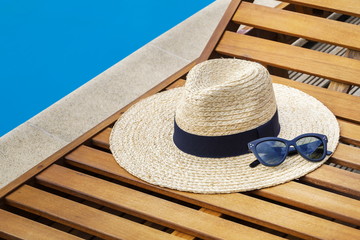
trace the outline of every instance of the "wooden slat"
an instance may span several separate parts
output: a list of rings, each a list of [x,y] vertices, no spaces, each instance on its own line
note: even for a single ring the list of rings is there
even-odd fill
[[[328,89],[329,89],[346,93],[348,93],[351,87],[351,86],[347,84],[339,83],[331,81],[328,87]],[[350,58],[360,60],[360,52],[355,50],[347,49],[345,55],[343,56]]]
[[[360,202],[354,199],[346,197],[298,183],[293,181],[273,187],[261,189],[253,192],[254,194],[275,200],[284,203],[324,215],[330,217],[347,222],[357,225],[360,225]]]
[[[351,87],[350,85],[342,83],[331,81],[327,89],[336,91],[346,93],[348,93]]]
[[[338,120],[340,126],[341,132],[341,140],[344,142],[355,145],[360,146],[360,125],[345,121],[341,120]]]
[[[273,8],[245,2],[243,2],[232,19],[237,23],[249,25],[257,28],[271,31],[282,34],[285,34],[310,40],[323,42],[340,46],[356,50],[360,50],[360,26],[327,19],[289,11]]]
[[[322,165],[321,167],[310,173],[301,178],[302,181],[308,182],[319,185],[342,192],[355,196],[360,197],[360,174],[355,173],[334,167],[326,165]]]
[[[360,170],[360,148],[356,147],[354,147],[340,143],[331,158],[331,162],[337,164],[355,169]]]
[[[331,162],[335,164],[337,164],[354,169],[359,170],[360,170],[360,149],[359,147],[355,147],[351,145],[348,145],[340,143],[334,153],[331,157]]]
[[[326,106],[338,117],[350,120],[356,122],[360,123],[360,97],[325,89],[320,87],[313,86],[308,84],[302,83],[279,77],[275,76],[271,76],[274,83],[278,83],[293,87],[298,89],[316,98],[320,101]]]
[[[240,28],[235,32],[242,34],[247,34],[251,33],[251,31],[255,28],[250,26],[244,25],[240,25]],[[285,9],[289,7],[290,5],[289,3],[279,2],[280,3],[273,8],[281,9]]]
[[[56,165],[54,165],[36,177],[43,184],[54,188],[86,199],[97,203],[138,217],[195,236],[206,239],[210,238],[227,239],[280,239],[276,236],[273,236],[267,233],[238,224],[174,203],[152,196],[152,195],[140,192],[109,182],[87,175]]]
[[[1,209],[0,210],[0,237],[7,239],[18,239],[41,240],[45,240],[54,239],[62,240],[67,239],[72,240],[72,239],[76,240],[82,239],[72,235],[58,230],[42,224],[23,217],[6,211]]]
[[[172,232],[173,235],[181,237],[188,240],[193,240],[197,238],[190,235],[180,232],[179,232],[175,230],[176,231]],[[213,211],[205,208],[201,208],[199,211],[209,214],[213,215],[214,216],[220,217],[222,214],[218,212]]]
[[[261,62],[267,65],[273,66],[310,74],[330,79],[336,81],[360,86],[360,61],[339,56],[319,52],[312,50],[273,41],[226,31],[216,48],[216,51],[222,54],[235,57],[249,59]]]
[[[84,232],[89,233],[102,238],[109,239],[145,239],[179,239],[179,238],[137,223],[128,220],[99,210],[49,193],[26,185],[25,185],[6,197],[8,204],[45,217],[80,230]]]
[[[317,8],[330,11],[341,13],[354,16],[360,17],[360,5],[358,0],[282,0],[282,1],[290,3],[297,4],[310,7]]]
[[[201,230],[215,237],[219,229],[213,229],[212,224],[218,225],[218,219],[181,206],[123,187],[56,165],[54,165],[36,177],[42,184],[98,203],[148,220],[196,236],[201,237]],[[360,202],[353,199],[307,186],[296,182],[290,182],[273,188],[268,188],[256,191],[253,193],[263,196],[295,206],[360,226]],[[194,222],[189,222],[188,218],[192,218],[197,223],[201,224],[200,226],[194,225]],[[245,231],[249,230],[245,227],[242,232],[251,238],[250,233]],[[200,222],[205,222],[209,224],[208,228]],[[265,237],[260,233],[259,238]],[[230,223],[227,227],[231,227]]]
[[[109,139],[111,132],[112,129],[110,128],[106,128],[98,134],[93,137],[92,140],[93,144],[97,146],[105,149],[109,149]]]
[[[360,237],[360,232],[353,229],[299,212],[264,201],[241,194],[224,194],[214,195],[194,194],[167,189],[149,184],[133,176],[120,167],[114,160],[111,154],[86,147],[81,147],[66,157],[68,163],[106,176],[173,197],[219,212],[248,221],[289,234],[304,238],[335,239],[348,239]],[[336,179],[336,174],[331,176]]]
[[[170,85],[165,89],[167,90],[179,87],[184,86],[184,85],[186,81],[187,80],[181,79],[180,79],[176,81],[172,84]]]
[[[298,237],[308,239],[356,239],[360,237],[360,231],[356,229],[347,227],[319,218],[279,206],[265,201],[261,201],[242,194],[228,194],[226,195],[211,195],[213,196],[200,195],[194,196],[198,201],[202,201],[214,207],[214,209],[221,209],[221,211],[228,212],[229,215],[236,217],[243,216],[243,218],[256,218],[258,222],[267,221],[271,221],[277,226],[272,226],[277,230],[291,226],[294,230],[299,228],[300,232],[292,232],[292,234]],[[342,235],[337,231],[344,231],[347,236]],[[194,194],[183,194],[189,196]],[[331,234],[329,231],[336,231]],[[344,227],[347,229],[342,229]]]

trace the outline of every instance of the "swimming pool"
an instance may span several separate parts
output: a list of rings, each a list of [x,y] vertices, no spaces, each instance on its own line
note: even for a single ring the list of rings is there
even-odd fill
[[[210,0],[147,1],[143,0],[137,1],[106,0],[100,1],[90,0],[64,1],[32,0],[5,0],[0,2],[0,71],[1,88],[0,101],[2,105],[2,113],[0,119],[0,137],[6,133],[46,108],[156,37],[174,26],[214,1]]]

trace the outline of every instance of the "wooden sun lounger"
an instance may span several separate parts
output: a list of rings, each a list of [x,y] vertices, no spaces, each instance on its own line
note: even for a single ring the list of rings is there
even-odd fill
[[[314,41],[325,42],[348,48],[351,54],[360,50],[360,26],[327,19],[331,11],[360,17],[360,5],[358,0],[287,0],[275,9],[233,0],[200,57],[88,132],[11,183],[0,191],[0,239],[201,239],[360,239],[360,98],[346,93],[350,86],[360,86],[360,60],[326,54],[290,44],[299,37]],[[215,57],[233,57],[254,60],[268,66],[274,82],[288,85],[302,90],[322,101],[338,118],[341,129],[340,144],[331,159],[320,168],[299,179],[274,187],[250,192],[219,195],[205,195],[188,193],[157,187],[137,179],[118,166],[109,151],[109,135],[113,124],[132,104],[154,93],[183,85],[188,71],[197,63]],[[285,78],[289,69],[329,79],[331,83],[327,89],[293,81]],[[247,34],[237,33],[240,23],[247,26]]]

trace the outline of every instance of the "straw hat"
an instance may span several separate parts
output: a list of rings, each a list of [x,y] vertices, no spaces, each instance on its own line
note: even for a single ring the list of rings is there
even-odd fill
[[[335,151],[339,137],[339,127],[335,116],[318,100],[298,90],[279,84],[272,84],[268,70],[258,63],[235,59],[215,59],[203,62],[195,66],[188,74],[185,86],[153,95],[137,103],[122,115],[113,128],[110,138],[110,148],[117,162],[130,173],[139,178],[150,183],[164,187],[198,193],[224,193],[246,191],[277,185],[300,177],[316,169],[327,160],[328,156],[322,161],[314,163],[304,159],[298,154],[287,158],[284,163],[276,167],[268,167],[261,165],[250,169],[249,164],[255,160],[254,155],[243,150],[245,144],[253,139],[252,133],[257,129],[262,129],[257,137],[261,137],[263,129],[266,135],[273,135],[290,140],[303,133],[320,133],[328,136],[328,150]],[[240,136],[238,147],[231,138]],[[208,140],[216,142],[206,145]],[[220,143],[225,139],[225,144]],[[215,143],[219,140],[220,144]]]

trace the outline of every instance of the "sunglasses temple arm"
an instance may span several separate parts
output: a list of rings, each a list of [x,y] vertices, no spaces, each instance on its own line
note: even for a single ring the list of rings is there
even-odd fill
[[[327,150],[327,153],[325,154],[330,155],[334,152]]]
[[[259,160],[257,160],[253,161],[253,162],[249,164],[249,167],[254,168],[260,164]]]

